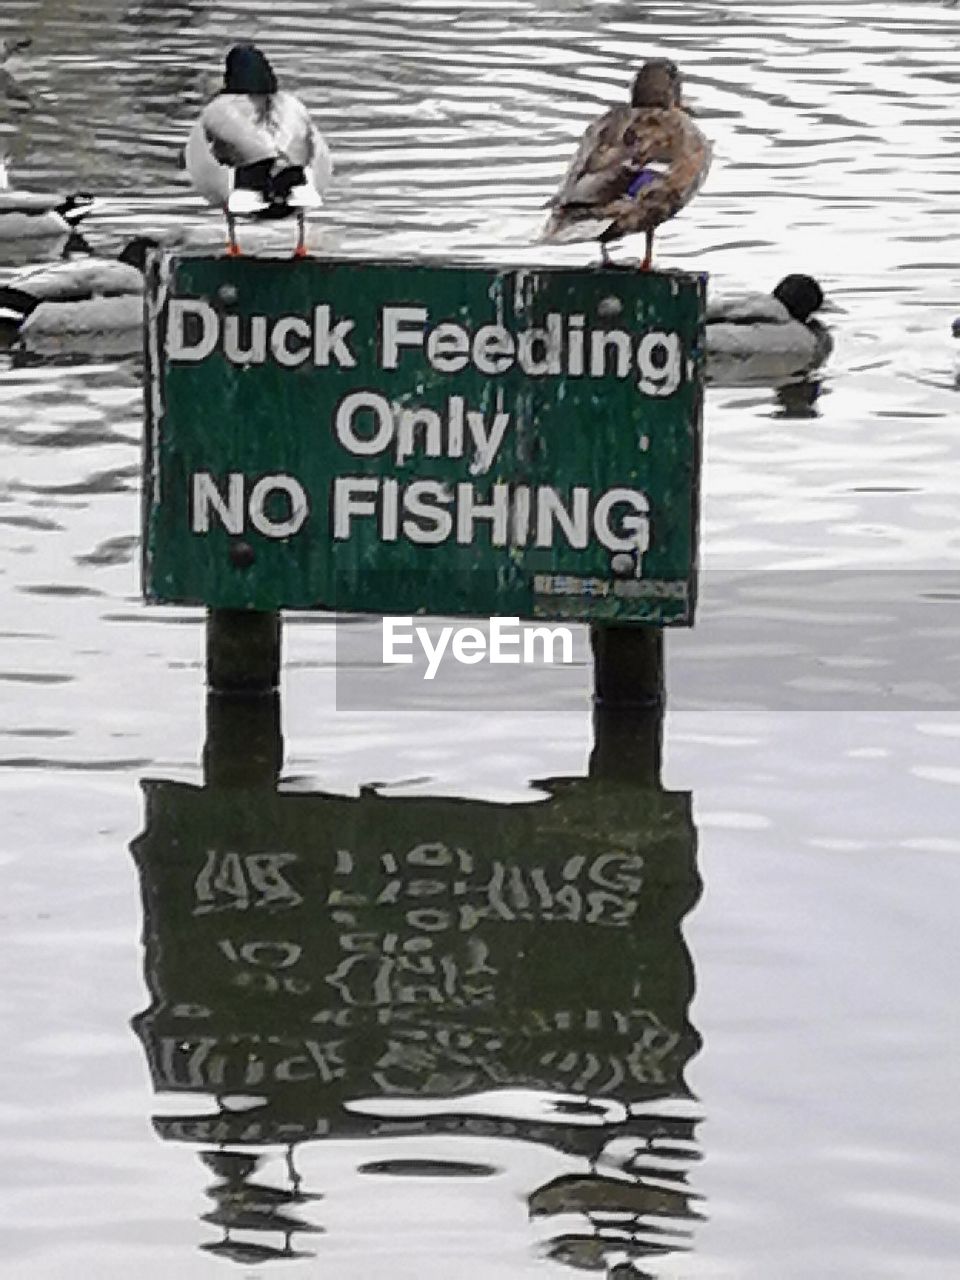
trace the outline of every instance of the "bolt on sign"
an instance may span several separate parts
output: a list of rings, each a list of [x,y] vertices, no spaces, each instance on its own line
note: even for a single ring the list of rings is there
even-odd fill
[[[148,274],[148,369],[143,561],[146,598],[156,602],[267,610],[332,608],[358,611],[690,624],[694,608],[705,278],[688,274],[557,268],[501,269],[473,264],[167,257],[155,259]]]

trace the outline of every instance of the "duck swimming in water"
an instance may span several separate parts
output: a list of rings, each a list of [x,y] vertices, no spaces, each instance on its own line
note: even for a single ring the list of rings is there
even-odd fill
[[[0,290],[0,332],[21,338],[60,337],[141,328],[143,323],[144,268],[148,252],[159,243],[150,237],[136,236],[126,244],[116,259],[89,254],[73,255],[63,260],[30,268],[13,275]]]
[[[185,150],[185,163],[195,187],[210,203],[222,207],[227,218],[229,254],[239,255],[235,224],[238,215],[264,219],[297,215],[298,238],[294,256],[305,256],[305,213],[322,205],[321,192],[332,176],[332,161],[328,147],[300,99],[280,89],[274,71],[264,54],[254,45],[236,45],[227,54],[223,88],[204,109],[192,129]]]
[[[50,239],[68,236],[76,225],[89,214],[95,203],[89,192],[69,195],[42,193],[12,189],[5,159],[0,155],[0,240]]]
[[[608,261],[607,244],[632,233],[646,233],[646,252],[640,269],[651,267],[654,229],[680,211],[695,196],[709,171],[713,147],[692,120],[681,102],[681,75],[675,64],[666,58],[647,61],[634,78],[629,106],[615,106],[587,128],[566,174],[550,203],[552,211],[540,238],[545,242],[561,243],[598,239],[604,263]]]
[[[717,382],[774,381],[814,369],[825,361],[834,346],[831,332],[814,316],[815,312],[841,312],[842,308],[826,300],[818,282],[808,275],[790,274],[782,279],[770,294],[750,293],[708,298],[705,327],[708,377]]]

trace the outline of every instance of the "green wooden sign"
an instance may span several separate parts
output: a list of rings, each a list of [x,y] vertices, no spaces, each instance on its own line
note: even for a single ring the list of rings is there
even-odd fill
[[[498,269],[472,264],[167,257],[154,261],[147,276],[149,320],[143,561],[145,593],[151,601],[261,610],[330,608],[383,613],[586,619],[690,624],[694,606],[702,381],[703,276],[608,269]]]

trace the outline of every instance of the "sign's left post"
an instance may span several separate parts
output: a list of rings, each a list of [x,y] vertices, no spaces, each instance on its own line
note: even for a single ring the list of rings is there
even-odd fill
[[[276,695],[280,682],[282,641],[282,624],[280,611],[217,608],[208,606],[206,612],[206,682],[210,695]],[[157,452],[162,447],[161,418],[164,411],[164,360],[167,321],[166,308],[170,260],[157,253],[148,266],[146,297],[146,401],[147,429],[144,436],[143,535],[144,562],[149,554],[149,513],[151,505],[158,501],[162,470]],[[210,403],[206,411],[218,416],[217,405]]]

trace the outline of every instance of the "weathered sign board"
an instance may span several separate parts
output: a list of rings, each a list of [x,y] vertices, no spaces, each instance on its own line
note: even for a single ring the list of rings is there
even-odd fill
[[[693,616],[696,570],[704,279],[694,275],[607,269],[497,269],[475,264],[163,257],[148,272],[148,361],[143,563],[147,599],[231,609],[318,609],[690,624]]]

